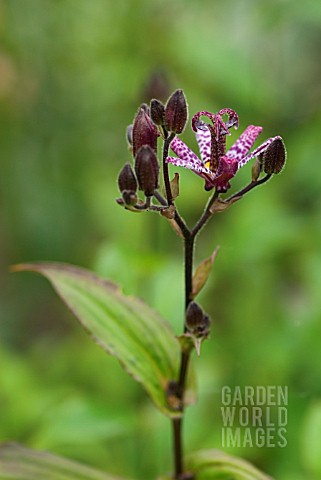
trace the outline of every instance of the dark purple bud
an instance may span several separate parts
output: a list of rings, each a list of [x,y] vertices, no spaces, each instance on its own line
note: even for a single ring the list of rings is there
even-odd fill
[[[135,191],[131,190],[123,190],[122,193],[122,198],[125,205],[130,205],[132,206],[137,204],[137,196]]]
[[[200,306],[195,302],[193,301],[189,303],[189,304],[186,311],[186,323],[185,323],[188,330],[192,332],[195,332],[200,325],[202,325],[203,317],[204,316],[203,311]]]
[[[190,302],[186,311],[185,325],[188,331],[189,332],[194,335],[198,338],[203,337],[201,338],[206,338],[210,331],[210,319],[208,315],[204,313],[200,306],[195,302]]]
[[[132,136],[133,138],[133,152],[134,156],[143,145],[149,145],[156,153],[157,147],[157,142],[158,132],[157,128],[144,108],[140,107],[140,108],[134,120]]]
[[[167,102],[165,109],[165,125],[168,131],[178,134],[182,133],[185,127],[187,120],[187,105],[185,96],[182,90],[178,89],[170,97]]]
[[[136,191],[137,189],[137,181],[135,175],[131,166],[129,163],[126,163],[122,170],[120,172],[118,178],[118,186],[121,193],[125,190]]]
[[[132,147],[133,145],[133,125],[131,124],[127,127],[126,132],[126,139],[129,147]]]
[[[162,102],[156,99],[152,99],[150,105],[150,115],[152,120],[156,125],[160,126],[164,125],[165,117],[165,107]]]
[[[135,170],[140,190],[142,190],[146,196],[152,196],[155,190],[158,186],[159,166],[158,162],[157,157],[154,150],[148,145],[143,145],[138,151],[135,157]]]
[[[285,164],[286,158],[286,151],[284,143],[281,137],[276,137],[268,147],[263,154],[263,158],[262,160],[264,168],[264,172],[268,174],[277,174],[281,172]]]
[[[170,93],[169,87],[169,83],[166,72],[164,70],[158,69],[153,71],[147,80],[145,87],[142,93],[142,98],[149,100],[153,98],[158,98],[162,100],[166,99]]]

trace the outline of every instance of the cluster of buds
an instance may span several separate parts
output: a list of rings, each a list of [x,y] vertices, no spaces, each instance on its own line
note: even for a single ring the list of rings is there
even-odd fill
[[[186,125],[187,117],[187,106],[185,97],[182,90],[176,90],[170,97],[165,105],[160,101],[156,99],[151,100],[150,105],[144,104],[141,105],[135,117],[132,125],[127,128],[127,140],[129,147],[132,152],[134,162],[132,167],[129,162],[125,164],[118,177],[118,186],[122,197],[116,201],[130,210],[140,211],[151,207],[151,199],[159,187],[159,174],[160,168],[157,156],[157,143],[158,137],[168,138],[169,134],[175,135],[181,133]],[[137,189],[141,190],[145,196],[145,202],[138,199],[137,193]]]
[[[127,128],[127,140],[133,155],[133,167],[127,163],[119,174],[118,183],[122,198],[116,199],[118,203],[133,211],[141,211],[146,209],[160,211],[166,216],[169,208],[173,208],[173,201],[177,195],[178,174],[173,184],[168,177],[168,163],[191,170],[205,180],[205,190],[214,190],[218,193],[225,193],[231,186],[230,181],[249,160],[255,159],[252,169],[252,183],[227,200],[216,199],[211,212],[221,211],[256,186],[266,181],[274,174],[280,173],[286,161],[286,150],[281,136],[271,137],[251,152],[252,147],[262,130],[260,126],[249,125],[230,148],[226,150],[226,139],[232,127],[238,128],[239,121],[237,113],[229,108],[224,108],[215,113],[200,111],[192,117],[192,128],[195,132],[200,152],[200,158],[179,138],[187,123],[187,104],[183,90],[176,90],[170,97],[165,105],[159,100],[153,99],[149,106],[145,104],[141,105],[132,125]],[[158,136],[164,139],[163,164],[163,171],[166,200],[158,193],[160,167],[157,156],[157,146]],[[145,194],[145,200],[138,199],[137,188]],[[168,155],[168,147],[177,155],[174,157]],[[153,205],[152,200],[153,195],[158,201],[158,205]],[[206,123],[201,117],[209,119]],[[260,179],[263,172],[267,175]]]

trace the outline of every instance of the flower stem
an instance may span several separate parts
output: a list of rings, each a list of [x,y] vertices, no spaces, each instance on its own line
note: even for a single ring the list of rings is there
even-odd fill
[[[176,134],[172,133],[165,139],[164,143],[163,152],[163,175],[166,193],[167,202],[168,206],[172,205],[173,204],[173,200],[172,195],[170,182],[168,169],[168,165],[166,162],[166,157],[167,159],[170,144],[174,138]]]
[[[212,215],[211,208],[214,202],[217,198],[218,198],[219,194],[216,189],[212,196],[209,200],[205,209],[201,217],[192,230],[191,235],[195,238],[196,236],[199,232],[204,226],[207,221],[211,216]]]
[[[185,309],[187,308],[191,300],[192,288],[193,261],[194,243],[194,237],[186,226],[186,230],[182,230],[184,235],[185,267]],[[177,479],[181,478],[184,470],[183,463],[183,452],[182,435],[183,417],[173,420],[174,438],[174,448],[175,470],[175,478]],[[181,401],[181,410],[183,415],[184,409],[184,397],[186,380],[187,376],[190,357],[190,352],[185,352],[183,351],[181,355],[181,359],[178,383],[178,395]],[[186,331],[185,322],[184,320],[184,332]]]
[[[267,174],[266,176],[259,180],[253,181],[250,183],[244,188],[238,192],[234,194],[227,199],[226,198],[226,202],[228,202],[237,197],[242,196],[250,191],[254,188],[258,186],[263,184],[271,178],[272,174]]]
[[[182,458],[183,460],[182,449],[182,418],[175,418],[172,423],[173,427],[173,433],[174,445],[173,443],[174,451],[175,474],[175,479],[179,479],[181,476],[183,472],[183,463]]]

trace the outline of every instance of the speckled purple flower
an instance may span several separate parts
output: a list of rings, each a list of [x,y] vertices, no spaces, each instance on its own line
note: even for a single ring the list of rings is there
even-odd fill
[[[171,142],[171,149],[178,157],[167,157],[166,162],[189,169],[205,179],[205,189],[210,190],[214,187],[220,192],[226,192],[230,187],[229,181],[235,176],[236,172],[250,160],[262,154],[274,140],[281,137],[273,137],[264,142],[251,153],[249,153],[257,137],[262,132],[262,127],[252,125],[248,126],[234,144],[226,152],[226,135],[231,135],[229,130],[232,126],[238,128],[238,117],[235,111],[225,108],[215,114],[205,111],[198,112],[192,119],[192,127],[195,132],[200,152],[201,160],[196,154],[190,150],[188,146],[177,137]],[[206,116],[211,120],[211,124],[206,123],[199,119],[202,116]],[[223,120],[223,116],[227,116],[227,121]]]

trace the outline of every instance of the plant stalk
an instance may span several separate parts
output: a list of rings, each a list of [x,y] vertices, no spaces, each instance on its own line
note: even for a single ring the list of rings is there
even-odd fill
[[[194,242],[194,237],[189,230],[187,231],[183,231],[184,236],[185,268],[185,311],[192,299],[192,286],[193,264]],[[175,479],[180,479],[184,471],[183,460],[183,448],[182,435],[183,417],[173,420],[174,438],[174,448],[175,470]],[[190,357],[190,352],[185,352],[183,351],[181,355],[181,359],[178,383],[178,395],[181,401],[181,410],[183,416],[184,411],[184,397],[186,381]],[[184,323],[184,332],[186,332],[185,321]]]
[[[173,200],[172,195],[170,182],[168,168],[168,164],[166,163],[166,159],[168,155],[169,147],[172,140],[174,139],[175,135],[174,133],[171,133],[168,138],[166,138],[164,142],[163,153],[163,175],[167,201],[168,206],[172,205],[173,204]]]
[[[174,451],[175,474],[175,479],[179,480],[181,478],[183,471],[183,466],[182,443],[182,418],[176,418],[172,420],[173,430],[173,435],[174,445],[173,443]]]

